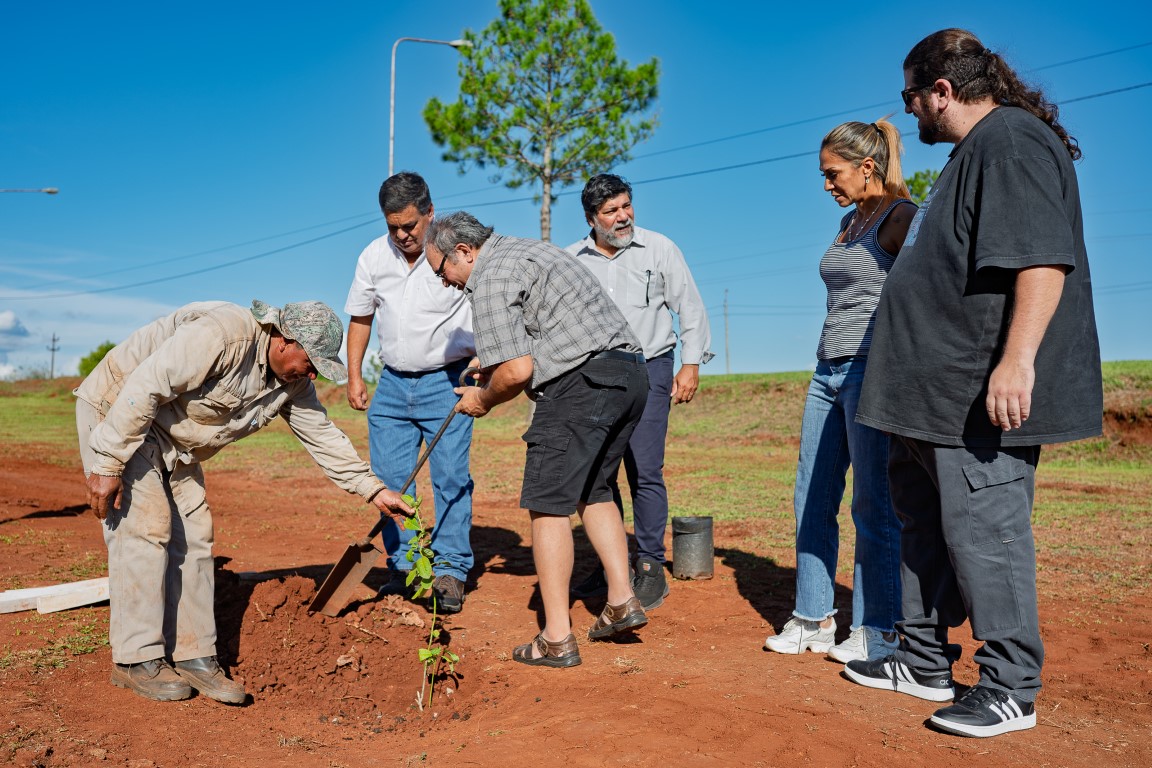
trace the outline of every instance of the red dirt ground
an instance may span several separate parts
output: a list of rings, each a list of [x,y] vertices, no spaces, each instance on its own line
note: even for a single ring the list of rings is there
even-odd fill
[[[21,766],[211,767],[420,765],[497,766],[563,763],[572,766],[920,766],[1152,766],[1152,652],[1152,602],[1143,583],[1103,605],[1091,585],[1049,575],[1041,541],[1041,615],[1048,653],[1037,729],[989,740],[962,739],[931,731],[923,724],[936,705],[901,695],[865,689],[840,678],[838,664],[814,654],[792,657],[762,652],[763,637],[788,617],[795,572],[751,551],[758,524],[716,526],[716,576],[708,581],[674,582],[671,596],[633,643],[581,643],[582,666],[565,670],[531,669],[510,661],[511,648],[535,635],[539,613],[526,516],[513,498],[478,489],[474,545],[478,558],[464,612],[447,620],[445,638],[461,658],[458,679],[439,680],[433,704],[422,712],[414,706],[422,675],[416,656],[429,616],[421,605],[369,600],[335,620],[307,613],[305,606],[319,580],[370,516],[312,471],[275,479],[275,493],[265,478],[207,467],[217,532],[220,657],[253,696],[249,705],[231,708],[201,697],[178,703],[156,704],[109,685],[110,650],[71,657],[61,669],[35,669],[29,653],[86,621],[106,632],[107,604],[41,617],[34,612],[0,615],[0,704],[0,762]],[[69,567],[105,557],[97,523],[84,509],[79,470],[40,459],[33,446],[0,464],[0,583],[27,586],[74,580]],[[959,682],[974,683],[973,643],[964,627],[954,633],[966,651],[955,671]],[[579,628],[590,624],[600,604],[576,602],[571,615]],[[352,512],[337,520],[310,513],[337,498]],[[582,542],[577,556],[586,571],[590,552]],[[1114,533],[1102,519],[1100,537]]]

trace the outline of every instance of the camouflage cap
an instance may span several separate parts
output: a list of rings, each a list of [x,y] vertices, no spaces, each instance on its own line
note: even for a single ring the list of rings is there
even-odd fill
[[[347,370],[339,355],[343,339],[343,325],[336,313],[324,303],[316,301],[289,303],[280,309],[258,300],[253,300],[252,312],[259,323],[273,325],[286,338],[298,342],[304,349],[318,372],[326,378],[341,384],[347,380]]]

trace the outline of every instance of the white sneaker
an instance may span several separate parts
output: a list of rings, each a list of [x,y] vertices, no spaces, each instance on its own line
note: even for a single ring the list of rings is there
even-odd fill
[[[818,653],[826,653],[833,647],[836,628],[835,620],[829,628],[822,628],[818,622],[793,617],[787,621],[781,633],[767,637],[764,646],[766,650],[787,654],[799,654],[807,650]]]
[[[848,638],[843,642],[834,646],[829,652],[830,657],[842,663],[846,663],[854,660],[864,660],[887,656],[894,652],[898,646],[898,637],[895,632],[890,633],[892,640],[886,639],[885,633],[870,627],[860,627],[851,632]]]

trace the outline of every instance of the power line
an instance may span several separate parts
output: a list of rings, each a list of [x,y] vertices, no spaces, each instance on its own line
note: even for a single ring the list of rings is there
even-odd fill
[[[125,285],[80,291],[32,296],[0,296],[0,300],[13,301],[17,300],[59,298],[110,292],[160,283],[210,272],[263,258],[334,237],[360,228],[374,222],[370,221],[358,224],[304,241],[243,258],[220,264],[165,277],[157,278]]]
[[[694,143],[634,156],[632,160],[656,156],[723,142],[820,121],[848,114],[852,114],[891,105],[891,102],[886,101],[818,116],[744,132],[724,137]]]
[[[1051,64],[1024,71],[1039,71],[1076,63],[1124,52],[1150,46],[1152,46],[1152,41],[1146,42],[1113,50],[1081,57]]]
[[[1073,103],[1129,91],[1152,86],[1152,81],[1130,86],[1081,97],[1063,100],[1060,105]]]
[[[729,165],[704,169],[648,179],[629,181],[633,187],[642,185],[746,168],[820,154],[817,149]],[[1059,103],[1065,104],[1083,101],[1152,86],[1152,82],[1148,82],[1065,100]],[[536,200],[535,196],[467,204],[456,210],[493,206]],[[575,190],[554,194],[555,198],[576,194]],[[914,135],[915,131],[907,131],[899,134],[903,137]]]
[[[12,301],[29,299],[60,298],[89,294],[110,292],[160,283],[217,270],[280,253],[327,239],[375,223],[374,219],[314,238],[251,256],[192,271],[130,284],[82,291],[32,296],[0,296],[0,300]],[[633,186],[656,183],[734,170],[809,156],[818,155],[817,149],[724,166],[704,169],[631,182]],[[1152,81],[1139,84],[1083,96],[1062,101],[1064,104],[1083,101],[1152,86]],[[535,200],[534,196],[468,204],[458,209],[486,207]],[[804,268],[775,270],[755,274],[782,274]],[[205,253],[217,252],[242,245],[238,244],[214,249]],[[574,195],[576,190],[557,193],[554,197]],[[168,259],[163,263],[189,258],[185,256]],[[271,236],[250,241],[259,242],[277,237]],[[359,214],[343,220],[353,219],[369,214]],[[301,231],[325,225],[313,225]],[[910,131],[900,135],[911,135]]]
[[[368,212],[300,228],[286,232],[210,249],[149,262],[147,266],[151,268],[156,266],[173,262],[186,260],[280,238],[323,227],[341,223],[369,215],[379,216],[379,212]],[[138,270],[140,265],[135,264],[118,269],[102,271],[81,276],[70,277],[29,286],[24,289],[29,291],[47,287],[104,277],[125,272]]]
[[[848,114],[854,114],[893,105],[891,100],[840,111],[820,116],[762,128],[722,137],[637,155],[632,159],[641,159],[728,141],[819,121]],[[1116,54],[1145,47],[1152,46],[1152,41],[1042,66],[1023,72],[1031,72],[1044,70]]]

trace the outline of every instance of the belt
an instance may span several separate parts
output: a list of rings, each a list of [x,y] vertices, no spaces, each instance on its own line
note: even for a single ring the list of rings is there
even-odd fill
[[[646,362],[644,356],[640,353],[630,352],[620,349],[614,349],[612,350],[605,350],[594,354],[591,359],[613,359],[642,363]]]
[[[442,366],[426,370],[416,371],[401,371],[386,365],[382,367],[388,370],[391,374],[398,377],[411,378],[419,377],[442,372],[453,369],[455,367],[466,365],[468,361],[466,358],[448,363]]]

